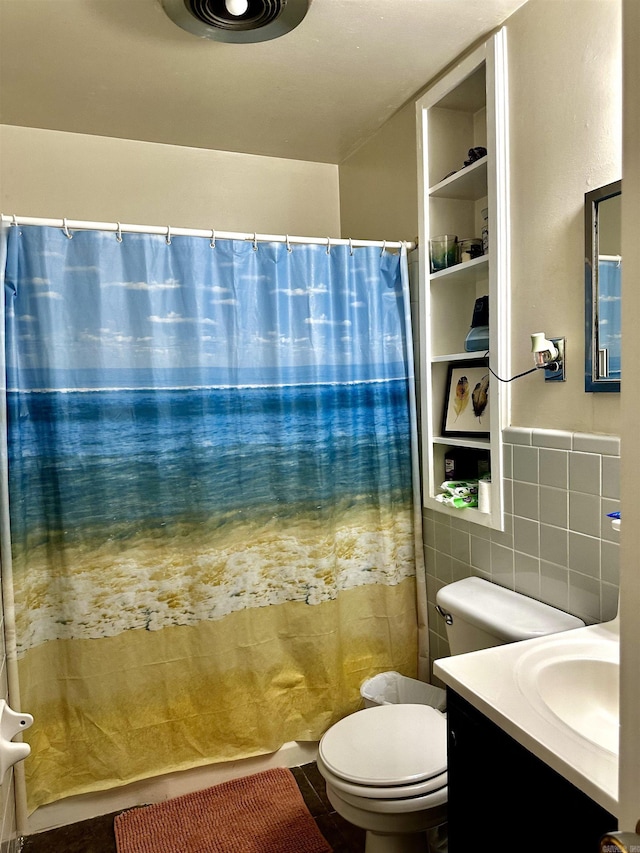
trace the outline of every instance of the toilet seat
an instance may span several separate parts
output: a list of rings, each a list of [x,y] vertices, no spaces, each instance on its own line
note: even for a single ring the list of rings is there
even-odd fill
[[[431,793],[415,797],[392,799],[377,799],[373,801],[369,799],[346,793],[340,790],[332,789],[328,786],[327,791],[331,791],[331,796],[356,808],[370,810],[378,814],[412,814],[435,810],[447,805],[448,799],[448,790],[447,786]]]
[[[447,752],[446,719],[443,714],[430,706],[409,704],[398,704],[368,708],[348,716],[331,727],[320,740],[318,755],[319,769],[333,787],[348,796],[393,800],[424,796],[447,786]]]
[[[427,795],[447,787],[448,777],[446,772],[413,784],[388,787],[357,785],[346,781],[336,776],[329,771],[318,755],[317,764],[318,768],[325,781],[338,791],[346,800],[349,796],[380,800],[408,800]]]

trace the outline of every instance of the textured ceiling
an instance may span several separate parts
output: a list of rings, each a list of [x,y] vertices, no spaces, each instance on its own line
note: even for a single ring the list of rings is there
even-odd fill
[[[506,19],[526,0],[313,0],[306,18],[296,29],[279,39],[255,44],[225,44],[198,38],[177,27],[166,15],[159,0],[0,0],[0,123],[323,162],[340,163],[459,54]]]

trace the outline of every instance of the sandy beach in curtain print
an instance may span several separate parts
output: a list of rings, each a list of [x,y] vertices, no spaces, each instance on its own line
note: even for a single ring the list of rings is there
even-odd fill
[[[294,601],[275,606],[240,610],[216,621],[203,621],[192,627],[172,626],[159,631],[134,630],[98,640],[58,640],[38,645],[19,662],[22,703],[36,714],[34,726],[25,734],[33,750],[25,765],[30,809],[66,796],[91,792],[161,774],[276,751],[284,741],[317,740],[330,724],[361,707],[360,684],[374,673],[395,669],[409,676],[416,676],[417,644],[414,578],[392,586],[377,584],[346,589],[338,598],[313,607]],[[336,678],[329,677],[340,660]]]

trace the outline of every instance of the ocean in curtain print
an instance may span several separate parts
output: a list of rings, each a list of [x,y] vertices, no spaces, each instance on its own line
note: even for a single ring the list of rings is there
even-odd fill
[[[10,462],[14,561],[19,593],[26,606],[18,608],[20,649],[25,650],[49,639],[110,636],[130,628],[156,629],[218,618],[242,608],[298,599],[313,605],[334,596],[336,589],[378,582],[397,582],[413,574],[410,447],[406,379],[347,383],[197,388],[153,390],[135,389],[9,393],[11,454],[20,464]],[[41,483],[38,494],[21,490],[34,477]]]
[[[68,238],[60,228],[22,227],[9,229],[5,280],[11,532],[20,654],[51,639],[108,637],[130,629],[153,629],[217,619],[240,609],[289,601],[317,603],[336,597],[340,589],[367,584],[396,584],[415,574],[409,417],[408,292],[399,257],[375,248],[307,246],[218,241],[215,248],[200,238],[126,234],[120,243],[112,233],[78,231]]]

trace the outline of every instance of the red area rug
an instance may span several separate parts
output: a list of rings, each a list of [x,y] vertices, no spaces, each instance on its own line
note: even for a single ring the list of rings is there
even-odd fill
[[[129,810],[115,817],[114,826],[118,853],[331,853],[331,848],[321,834],[307,808],[291,771],[285,768],[275,768],[257,774],[229,781],[205,790],[192,793],[157,804]]]

